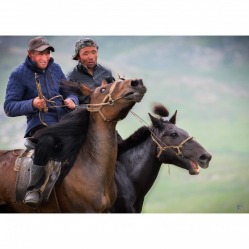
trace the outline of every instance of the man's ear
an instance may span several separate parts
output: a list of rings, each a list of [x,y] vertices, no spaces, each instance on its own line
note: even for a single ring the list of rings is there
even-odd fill
[[[81,61],[80,60],[80,58],[78,53],[76,57],[75,56],[75,60]]]

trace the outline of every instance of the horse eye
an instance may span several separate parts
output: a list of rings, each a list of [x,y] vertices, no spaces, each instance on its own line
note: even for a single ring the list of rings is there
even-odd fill
[[[106,90],[106,88],[101,88],[100,91],[102,93],[104,93]]]
[[[179,135],[175,132],[173,132],[169,135],[171,135],[171,137],[177,137]]]

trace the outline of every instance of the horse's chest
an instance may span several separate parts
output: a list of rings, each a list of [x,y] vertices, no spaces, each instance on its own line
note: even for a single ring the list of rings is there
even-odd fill
[[[65,205],[65,208],[70,212],[72,212],[71,210],[75,210],[73,212],[85,212],[90,213],[103,212],[109,209],[115,200],[116,196],[116,192],[115,188],[114,179],[108,179],[107,181],[105,177],[100,177],[102,173],[95,171],[96,172],[90,171],[92,172],[86,172],[81,175],[77,174],[72,174],[67,176],[64,181],[64,190],[62,191]]]

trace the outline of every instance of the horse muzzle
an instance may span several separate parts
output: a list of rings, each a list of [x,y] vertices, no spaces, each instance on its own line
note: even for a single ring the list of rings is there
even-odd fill
[[[198,173],[200,172],[199,167],[200,167],[204,169],[208,168],[209,166],[209,162],[211,161],[212,155],[207,152],[205,153],[200,156],[199,155],[198,162],[194,161],[195,160],[190,160],[190,163],[191,165],[189,169],[189,174],[194,175],[200,174]]]
[[[145,92],[146,94],[147,89],[144,85],[142,79],[131,80],[130,85],[131,89],[130,89],[125,93],[124,93],[122,97],[125,99],[130,100],[136,102],[140,102],[144,96]]]
[[[123,99],[130,100],[135,102],[139,102],[143,99],[144,95],[144,93],[134,92],[135,91],[130,91],[126,93],[122,96]]]

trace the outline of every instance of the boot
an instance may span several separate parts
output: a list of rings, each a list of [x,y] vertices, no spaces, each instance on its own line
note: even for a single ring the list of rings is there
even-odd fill
[[[41,166],[33,164],[32,163],[30,170],[30,179],[29,184],[27,188],[26,194],[24,198],[24,203],[33,206],[37,206],[40,202],[40,196],[41,196],[39,188],[42,186],[45,176],[45,166]]]

